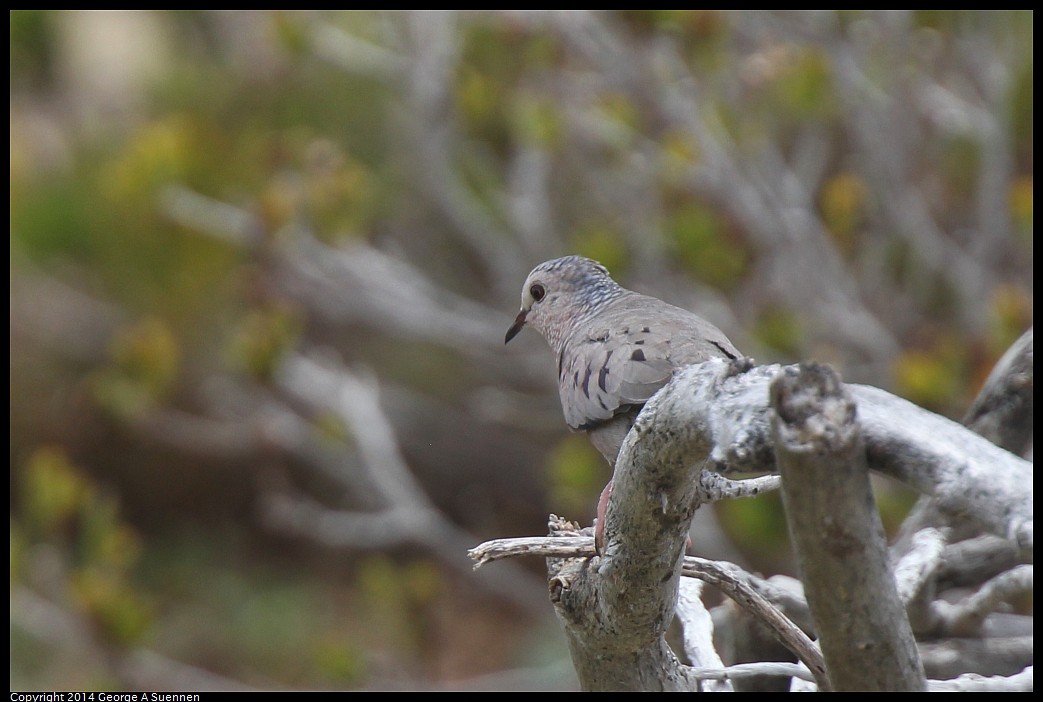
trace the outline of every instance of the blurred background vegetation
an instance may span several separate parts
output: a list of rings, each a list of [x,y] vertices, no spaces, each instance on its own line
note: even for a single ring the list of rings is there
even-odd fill
[[[544,259],[575,252],[600,259],[623,284],[701,313],[760,362],[829,361],[850,381],[877,385],[959,420],[993,363],[1032,321],[1033,25],[1031,12],[770,12],[648,11],[599,12],[11,11],[11,689],[418,688],[567,689],[575,685],[538,562],[491,565],[472,575],[464,549],[490,537],[544,533],[549,511],[589,524],[607,469],[582,436],[567,434],[558,405],[551,354],[535,333],[502,347],[526,272]],[[694,540],[700,555],[730,558],[762,572],[792,572],[778,499],[765,497],[703,511]],[[911,497],[882,485],[885,522],[896,526]]]

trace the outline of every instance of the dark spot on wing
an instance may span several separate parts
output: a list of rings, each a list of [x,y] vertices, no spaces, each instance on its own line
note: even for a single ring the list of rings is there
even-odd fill
[[[644,333],[650,333],[650,327],[646,326],[642,329],[643,334]]]
[[[719,343],[715,341],[711,341],[710,343],[717,348],[728,358],[733,360],[738,357],[727,350]]]
[[[585,377],[584,377],[582,385],[582,389],[585,396],[589,399],[589,382],[592,371],[589,365],[586,369]]]
[[[642,345],[645,343],[645,339],[641,339],[634,342],[632,342],[636,345]]]
[[[611,358],[615,350],[609,350],[607,353],[602,367],[599,372],[598,385],[603,392],[607,392],[607,388],[605,382],[606,378],[610,371],[608,366]]]
[[[631,360],[640,361],[645,361],[646,357],[642,349],[637,349],[633,351],[631,356]]]

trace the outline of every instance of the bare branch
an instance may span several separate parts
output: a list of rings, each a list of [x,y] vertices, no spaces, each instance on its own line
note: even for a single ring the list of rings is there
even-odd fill
[[[458,350],[467,357],[494,350],[500,353],[504,314],[438,286],[416,267],[362,243],[341,249],[326,246],[306,232],[297,232],[293,237],[288,236],[277,271],[277,282],[287,293],[304,302],[316,313],[336,324],[365,323],[392,335],[433,342]]]
[[[761,591],[773,592],[776,588],[760,581],[733,564],[721,563],[686,555],[681,574],[689,578],[696,578],[715,586],[772,631],[781,642],[785,645],[812,670],[818,671],[820,683],[826,689],[825,667],[820,654],[814,643],[767,599]],[[494,560],[525,555],[552,558],[582,559],[594,556],[593,536],[552,536],[499,539],[485,542],[467,552],[476,563],[475,568]],[[570,582],[562,586],[573,586]]]
[[[933,692],[1030,692],[1034,691],[1033,672],[1033,666],[1028,666],[1019,673],[1007,677],[1001,676],[984,677],[973,674],[965,674],[951,680],[929,682],[928,691]]]
[[[895,578],[899,596],[902,601],[908,603],[921,596],[929,590],[928,583],[932,583],[936,572],[941,562],[945,544],[944,536],[938,529],[928,528],[914,534],[911,547],[894,568]],[[933,596],[933,592],[929,592],[928,596]]]
[[[968,517],[993,533],[1013,541],[1021,550],[1032,550],[1032,465],[951,421],[872,386],[847,385],[857,405],[859,423],[865,443],[869,468],[889,475],[923,493],[934,496],[942,509]],[[700,434],[687,441],[704,446],[718,472],[772,472],[775,468],[774,446],[769,432],[768,383],[787,369],[778,366],[738,367],[728,372],[723,362],[713,361],[683,369],[659,396],[678,395],[671,411],[684,413],[685,420],[681,435]],[[682,386],[691,389],[686,396],[680,398]],[[653,421],[652,413],[646,409],[647,421]]]
[[[497,539],[484,542],[468,551],[468,556],[475,562],[474,566],[476,570],[487,563],[501,559],[522,556],[535,556],[547,558],[582,558],[596,555],[593,536],[577,536],[575,537],[520,537]]]
[[[762,595],[749,585],[746,577],[734,575],[737,567],[727,564],[720,564],[696,558],[686,557],[683,574],[698,578],[715,586],[751,613],[756,620],[768,627],[777,638],[798,657],[811,672],[820,689],[824,691],[831,689],[822,655],[817,646]]]
[[[164,188],[160,193],[159,206],[170,220],[188,228],[241,247],[250,248],[260,243],[261,224],[258,218],[244,209],[204,195],[181,185],[172,185]]]
[[[923,493],[934,497],[939,508],[951,513],[971,518],[988,531],[1008,539],[1024,552],[1031,552],[1033,542],[1032,465],[957,424],[874,387],[849,386],[858,404],[859,418],[866,442],[867,456],[871,468],[892,476]]]
[[[619,453],[606,519],[606,547],[601,558],[567,561],[551,568],[552,599],[563,622],[581,682],[587,689],[684,688],[683,675],[664,643],[649,643],[649,634],[661,636],[676,598],[677,561],[670,554],[679,553],[691,516],[702,495],[695,473],[707,456],[718,468],[748,471],[772,468],[779,445],[769,431],[768,385],[777,378],[787,379],[798,371],[779,367],[752,367],[747,363],[714,361],[684,369],[647,404]],[[1031,540],[1031,494],[1014,486],[1031,478],[1031,465],[959,426],[872,387],[844,385],[858,407],[841,401],[827,416],[851,423],[858,419],[868,448],[863,452],[859,443],[843,444],[852,460],[869,460],[869,467],[885,470],[922,490],[941,496],[950,510],[959,504],[999,532]],[[853,431],[847,423],[835,428],[813,412],[808,427],[794,435],[805,438],[826,430],[828,436],[845,438]],[[866,512],[869,489],[866,477],[858,498],[843,498],[843,514],[862,514],[851,506],[861,499]],[[830,583],[841,572],[865,573],[865,550],[859,550],[859,563],[829,570]],[[906,621],[896,596],[895,617],[880,617],[876,598],[872,610],[878,619]],[[832,469],[826,466],[812,482],[824,482]],[[784,417],[802,417],[799,411],[782,408]],[[883,580],[896,587],[885,566]],[[829,502],[829,514],[836,515],[836,501]],[[841,486],[852,490],[853,480],[844,479]],[[830,516],[832,534],[841,527]]]
[[[1027,634],[1022,636],[1012,636],[1000,638],[954,638],[937,641],[920,642],[919,646],[925,670],[929,678],[940,679],[954,678],[971,669],[980,675],[1010,675],[1032,665],[1034,657],[1033,635]]]
[[[986,534],[947,545],[938,575],[939,582],[951,586],[977,585],[1000,573],[1010,569],[1019,563],[1031,560],[1031,554],[1027,554],[1027,558],[1020,558],[1016,546],[1007,540]]]
[[[998,606],[1009,601],[1013,598],[1031,593],[1033,588],[1033,565],[1022,565],[993,578],[972,594],[960,601],[951,605],[943,601],[935,602],[938,632],[955,636],[972,636],[978,634],[987,616],[996,610]]]
[[[700,476],[700,482],[702,490],[702,502],[713,502],[728,499],[750,497],[754,497],[766,492],[775,490],[780,487],[780,477],[776,475],[764,476],[742,480],[731,480],[711,471],[703,471]]]
[[[937,572],[941,564],[945,546],[945,540],[941,531],[933,528],[926,528],[912,536],[910,549],[904,554],[895,567],[894,572],[899,598],[903,602],[912,628],[917,633],[929,631],[933,628],[933,611],[932,604],[936,595],[936,586]]]
[[[873,497],[853,400],[840,383],[838,375],[826,366],[802,364],[797,371],[780,374],[771,387],[772,404],[776,411],[773,427],[787,521],[800,561],[805,590],[828,667],[829,680],[837,690],[922,690],[926,685],[913,634],[898,595],[887,558],[886,540]]]
[[[66,358],[96,362],[103,358],[110,343],[112,334],[128,317],[127,313],[115,306],[87,294],[63,280],[40,271],[24,272],[24,264],[22,272],[12,271],[10,283],[10,326],[12,361],[18,360],[19,352],[27,346],[32,349],[37,344],[45,345]],[[25,344],[25,339],[31,339],[35,344]]]
[[[313,503],[281,499],[269,503],[270,514],[279,519],[281,524],[295,527],[324,542],[344,545],[351,543],[360,547],[406,541],[425,545],[448,566],[460,569],[467,564],[459,556],[473,541],[472,537],[454,524],[434,506],[401,455],[393,429],[380,404],[378,384],[375,377],[358,375],[329,359],[322,361],[303,356],[293,356],[284,363],[278,381],[285,391],[316,407],[334,412],[345,421],[355,440],[367,478],[381,503],[374,512],[352,514],[330,510]],[[511,574],[493,574],[499,591],[527,608],[540,609],[539,588],[522,586],[531,576],[513,568]]]
[[[963,421],[968,428],[1014,453],[1023,456],[1033,443],[1033,330],[1029,328],[1006,352],[996,364]]]
[[[700,669],[725,667],[713,643],[713,622],[701,599],[702,582],[687,578],[681,578],[676,614],[682,627],[684,650],[692,666]],[[732,692],[733,688],[727,680],[718,680],[703,678],[698,691],[715,692]]]
[[[405,58],[382,46],[360,39],[326,22],[317,22],[312,29],[312,41],[316,55],[349,72],[386,79],[399,77],[408,68]]]
[[[810,682],[814,682],[814,678],[805,666],[800,664],[780,662],[760,662],[739,664],[720,668],[693,668],[689,673],[694,677],[700,680],[737,680],[745,678],[755,678],[765,676],[795,677]]]

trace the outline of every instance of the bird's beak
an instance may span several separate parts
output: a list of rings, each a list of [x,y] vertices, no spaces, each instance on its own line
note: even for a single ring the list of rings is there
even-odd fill
[[[526,320],[527,310],[522,309],[517,316],[514,322],[507,332],[505,338],[505,344],[515,337],[520,331],[524,325]]]

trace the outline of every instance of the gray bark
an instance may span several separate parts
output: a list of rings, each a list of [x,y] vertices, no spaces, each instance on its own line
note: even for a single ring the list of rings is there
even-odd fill
[[[713,361],[684,369],[646,405],[621,450],[606,517],[604,553],[599,557],[550,561],[551,597],[564,627],[575,667],[585,690],[693,690],[698,683],[665,643],[665,633],[674,613],[685,537],[694,511],[709,498],[698,476],[707,465],[722,471],[763,472],[774,470],[777,446],[773,437],[769,385],[794,369]],[[864,451],[857,443],[846,449],[852,457],[936,497],[945,509],[970,516],[987,530],[1007,540],[1021,551],[1032,550],[1032,465],[956,424],[875,388],[853,385],[845,387],[856,404]],[[893,632],[877,634],[871,652],[846,652],[857,660],[876,656],[886,648],[911,660],[906,640]],[[871,502],[855,517],[845,511],[833,514],[837,534],[852,520],[868,524]],[[878,618],[905,620],[904,611],[888,612]],[[923,687],[903,677],[895,687]],[[834,582],[837,573],[827,570],[819,576]],[[867,486],[854,499],[866,500]],[[843,566],[860,573],[861,564]],[[872,587],[851,583],[872,593]]]
[[[924,691],[926,683],[915,640],[888,563],[887,544],[871,488],[855,404],[832,368],[808,364],[782,374],[772,383],[771,400],[776,411],[773,423],[776,450],[789,529],[800,563],[807,597],[834,691]]]

